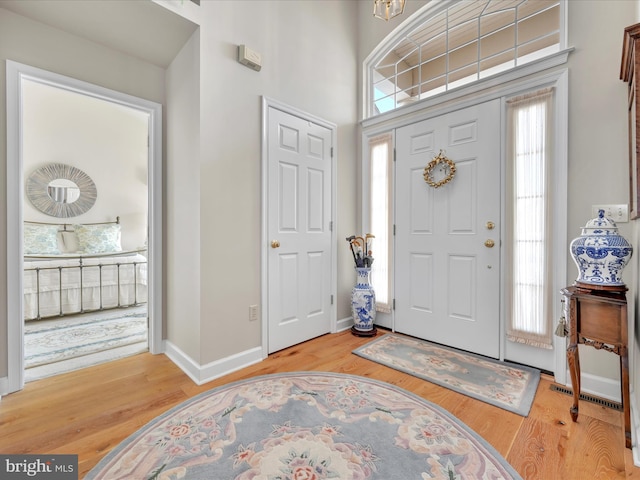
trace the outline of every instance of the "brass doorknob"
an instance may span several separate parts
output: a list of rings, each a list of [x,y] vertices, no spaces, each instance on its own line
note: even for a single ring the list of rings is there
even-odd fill
[[[271,246],[272,248],[276,248],[280,247],[280,242],[277,240],[272,240],[271,242]]]
[[[484,243],[484,245],[488,248],[492,248],[495,244],[494,240],[490,239],[487,239]]]

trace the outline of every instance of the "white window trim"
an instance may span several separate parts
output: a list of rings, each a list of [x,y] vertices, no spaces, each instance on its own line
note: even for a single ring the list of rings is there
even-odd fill
[[[560,0],[560,51],[552,55],[515,68],[506,72],[494,75],[457,89],[440,94],[404,107],[399,107],[386,114],[380,114],[375,117],[385,117],[399,110],[408,111],[415,111],[417,105],[426,102],[430,104],[438,104],[494,86],[498,84],[524,77],[544,69],[566,63],[568,55],[573,48],[567,48],[568,38],[567,0]],[[396,29],[386,36],[366,58],[363,63],[362,117],[365,122],[374,115],[372,102],[369,101],[373,97],[372,86],[372,75],[373,67],[388,53],[390,45],[396,45],[405,37],[425,22],[425,20],[442,12],[460,0],[443,0],[439,2],[430,2],[410,16]]]
[[[395,160],[395,133],[394,128],[388,128],[384,126],[380,128],[372,129],[362,136],[362,150],[363,158],[362,163],[361,214],[361,221],[364,231],[370,231],[370,218],[369,214],[370,210],[371,195],[370,184],[371,171],[370,167],[371,145],[370,141],[377,137],[388,134],[391,142],[390,148],[392,153],[391,164],[389,192],[390,200],[390,223],[392,226],[395,222],[395,168],[394,164]],[[391,308],[391,312],[378,311],[376,315],[376,324],[390,329],[394,329],[394,320],[393,299],[395,298],[394,289],[394,264],[395,260],[393,256],[395,250],[394,243],[394,235],[392,230],[390,235],[389,270],[389,278],[390,282],[388,291],[389,301]]]
[[[398,118],[416,114],[420,115],[425,108],[436,108],[444,103],[455,102],[464,97],[472,97],[472,100],[465,102],[468,104],[479,103],[475,100],[481,97],[496,98],[489,90],[495,88],[499,89],[506,84],[522,80],[526,81],[530,77],[546,70],[566,64],[570,53],[575,49],[568,48],[549,56],[480,80],[471,84],[418,101],[406,106],[399,107],[391,111],[368,118],[365,110],[365,117],[361,122],[364,129],[384,122],[393,121]],[[365,93],[364,101],[364,108],[368,110],[369,106],[366,99],[370,93]],[[370,86],[367,78],[364,85],[364,90],[369,90]]]
[[[397,128],[486,101],[498,98],[502,99],[504,111],[506,98],[539,88],[554,86],[556,91],[554,134],[556,140],[554,146],[554,157],[564,160],[554,167],[554,201],[565,208],[554,209],[552,245],[558,256],[556,260],[553,279],[554,303],[557,307],[558,315],[561,302],[559,290],[565,286],[567,275],[567,255],[566,240],[567,236],[568,168],[568,69],[564,68],[547,72],[539,71],[514,81],[497,82],[495,87],[488,90],[482,89],[476,84],[472,90],[475,94],[464,93],[451,92],[453,101],[447,101],[443,104],[442,97],[427,99],[405,108],[397,109],[392,112],[362,121],[362,141],[361,218],[364,222],[368,218],[369,176],[367,163],[369,154],[368,145],[369,139],[382,133],[393,131]],[[566,366],[566,339],[554,336],[555,381],[561,384],[566,384],[568,378]],[[501,309],[501,356],[503,360],[506,349],[506,339],[504,322],[505,312],[503,303]],[[394,315],[393,310],[388,324],[380,324],[388,328],[395,329]],[[536,63],[523,66],[529,68],[536,66],[542,70],[546,70],[546,63]],[[558,57],[564,59],[564,63],[573,49],[567,49]],[[503,204],[500,224],[504,226],[505,213]],[[505,291],[505,276],[503,271],[501,291]],[[502,170],[504,169],[505,155],[503,146]],[[503,78],[514,72],[511,71],[497,77]],[[502,133],[507,126],[503,117]],[[394,281],[390,289],[390,295],[394,292]],[[505,238],[505,232],[501,231],[501,238]],[[501,258],[501,264],[505,266],[505,259]]]
[[[393,247],[393,201],[392,188],[394,164],[394,145],[393,132],[388,132],[375,137],[369,137],[369,176],[369,184],[372,184],[373,172],[371,166],[373,163],[373,150],[377,147],[384,146],[386,151],[386,175],[385,196],[388,208],[386,223],[387,241],[385,245],[382,238],[378,239],[380,232],[373,229],[373,217],[372,213],[374,200],[372,195],[368,196],[369,206],[368,210],[370,214],[367,218],[369,225],[367,230],[375,235],[376,251],[380,257],[378,265],[383,264],[383,259],[387,259],[386,289],[387,296],[385,302],[377,297],[376,307],[377,311],[383,313],[391,313],[392,303],[391,286],[393,282],[393,270],[394,266],[392,261]],[[372,283],[376,289],[376,285],[373,281],[376,277],[376,264],[372,265]],[[379,254],[386,244],[386,252]]]

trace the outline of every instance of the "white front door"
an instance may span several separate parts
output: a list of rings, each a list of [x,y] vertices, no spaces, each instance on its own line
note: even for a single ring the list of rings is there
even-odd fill
[[[267,193],[268,287],[268,353],[273,352],[329,332],[331,328],[331,280],[333,255],[331,226],[332,218],[332,129],[306,118],[268,105],[267,118]]]
[[[396,131],[396,242],[395,252],[396,331],[461,349],[497,358],[500,354],[500,179],[500,100],[494,100],[404,127]],[[437,188],[430,186],[423,177],[425,168],[441,149],[445,157],[455,162],[455,175],[451,181]],[[433,172],[436,180],[442,178],[437,170]]]

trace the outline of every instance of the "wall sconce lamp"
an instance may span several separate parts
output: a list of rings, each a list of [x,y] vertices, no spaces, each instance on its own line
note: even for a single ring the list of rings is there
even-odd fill
[[[402,13],[404,9],[405,4],[405,0],[374,0],[374,8],[373,15],[378,18],[382,19],[386,21]]]

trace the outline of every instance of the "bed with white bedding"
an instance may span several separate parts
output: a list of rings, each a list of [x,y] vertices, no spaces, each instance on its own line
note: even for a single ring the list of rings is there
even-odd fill
[[[24,269],[23,284],[25,321],[109,309],[136,306],[147,302],[147,262],[145,249],[123,251],[120,242],[120,224],[115,222],[75,225],[57,225],[29,222],[24,223]]]

